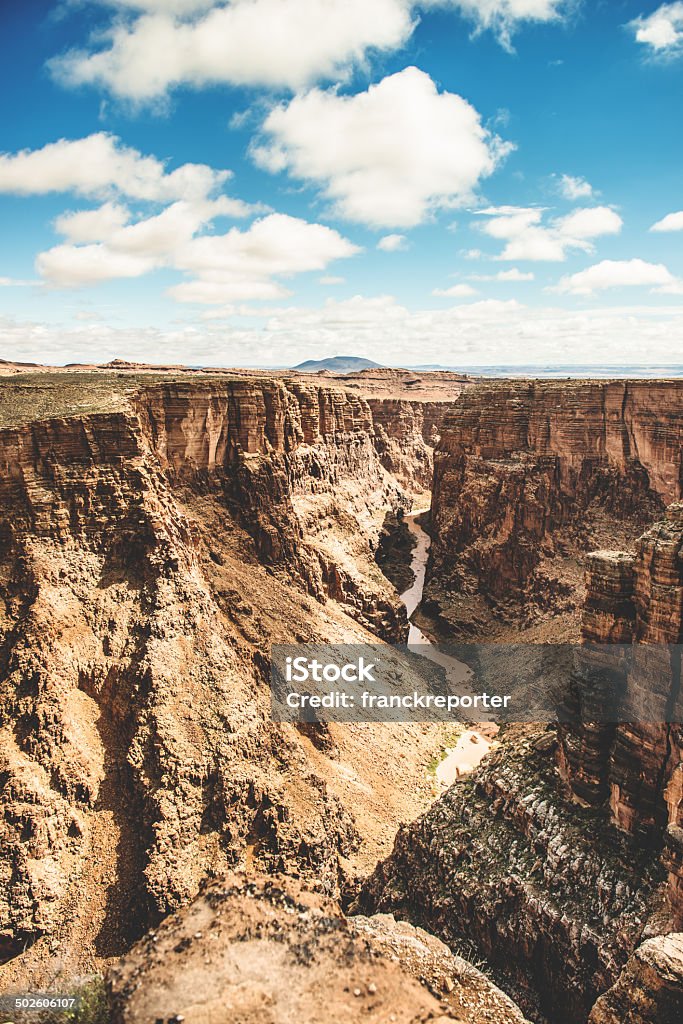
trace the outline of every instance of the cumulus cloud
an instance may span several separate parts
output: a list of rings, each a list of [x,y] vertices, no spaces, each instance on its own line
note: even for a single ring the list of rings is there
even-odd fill
[[[664,4],[651,14],[647,16],[641,16],[630,22],[630,27],[635,35],[636,41],[648,47],[653,55],[662,58],[671,58],[683,54],[683,2],[676,2]]]
[[[401,0],[282,0],[235,0],[231,3],[215,3],[202,16],[181,20],[162,4],[144,4],[145,13],[132,22],[114,21],[106,48],[69,53],[52,62],[53,72],[67,85],[95,84],[106,88],[119,97],[142,102],[163,96],[169,88],[179,85],[200,86],[221,83],[243,86],[263,86],[296,90],[321,79],[336,80],[343,78],[350,68],[363,62],[368,50],[395,50],[407,40],[412,30],[411,4]]]
[[[604,260],[580,272],[563,277],[557,285],[557,291],[579,295],[587,295],[613,288],[644,286],[648,286],[659,291],[665,291],[678,286],[678,282],[665,265],[649,263],[640,259],[622,260],[623,261]]]
[[[678,211],[667,215],[659,221],[652,225],[650,230],[654,232],[668,232],[683,231],[683,211]]]
[[[105,36],[98,35],[90,47],[66,53],[52,62],[53,73],[67,85],[99,85],[119,97],[137,102],[158,99],[178,85],[197,87],[222,83],[240,86],[284,87],[294,91],[321,81],[343,81],[354,67],[363,65],[371,53],[396,51],[408,41],[423,9],[435,8],[452,9],[472,22],[477,32],[491,29],[509,50],[513,33],[520,23],[558,21],[576,0],[373,0],[369,3],[364,0],[94,0],[117,10],[117,15]]]
[[[445,289],[436,288],[432,292],[433,296],[443,297],[464,298],[473,296],[477,294],[477,289],[465,283],[460,283]]]
[[[575,250],[590,252],[594,249],[593,240],[601,236],[619,233],[623,224],[621,217],[609,207],[578,208],[568,215],[545,222],[546,211],[539,207],[500,206],[487,208],[476,212],[483,219],[479,229],[494,239],[505,241],[505,247],[497,258],[506,261],[518,261],[522,260],[556,262],[564,261],[569,251]]]
[[[606,235],[618,234],[624,224],[621,218],[611,207],[602,206],[589,208],[578,209],[556,222],[557,227],[563,237],[576,240],[586,240]]]
[[[140,219],[131,225],[127,223],[130,218],[129,210],[109,202],[96,209],[63,214],[55,220],[55,229],[66,237],[71,244],[62,244],[38,256],[36,266],[42,277],[50,284],[57,287],[80,287],[111,279],[142,276],[155,268],[174,265],[182,248],[217,216],[230,212],[234,201],[226,196],[194,202],[179,201],[168,206],[158,214]],[[83,245],[78,243],[99,243],[94,245]]]
[[[99,198],[117,194],[136,200],[170,202],[180,199],[202,199],[224,185],[232,173],[226,170],[215,170],[207,165],[187,163],[169,173],[157,157],[143,155],[137,150],[126,146],[115,136],[102,131],[78,140],[61,139],[36,150],[23,150],[17,154],[0,154],[0,192],[23,196],[67,192],[90,198]],[[234,200],[234,211],[248,212],[249,207]]]
[[[55,230],[73,243],[85,243],[99,241],[110,236],[115,232],[124,227],[130,218],[130,211],[124,206],[118,203],[108,202],[97,208],[67,212],[57,217],[54,223]]]
[[[312,90],[272,110],[264,124],[262,141],[251,149],[258,165],[273,172],[288,170],[294,177],[321,187],[339,216],[375,227],[409,227],[424,221],[433,210],[469,201],[480,180],[492,173],[511,147],[483,127],[479,113],[465,100],[456,94],[440,93],[429,75],[411,66],[354,95],[345,97],[334,91]]]
[[[323,270],[334,260],[351,256],[361,250],[330,227],[279,214],[271,214],[257,220],[245,231],[234,228],[224,234],[197,234],[222,210],[222,197],[200,203],[176,202],[157,215],[123,226],[116,225],[108,210],[100,220],[102,230],[97,234],[94,220],[75,220],[78,241],[88,240],[96,244],[62,244],[40,254],[36,261],[37,270],[47,283],[56,287],[82,287],[113,279],[137,277],[163,267],[183,271],[192,278],[172,287],[168,293],[178,301],[214,304],[230,303],[236,300],[264,301],[285,297],[290,293],[278,279],[307,271]],[[68,237],[73,239],[75,214],[57,220]]]
[[[232,302],[236,299],[249,300],[279,298],[289,293],[277,279],[308,271],[322,270],[335,260],[355,255],[360,249],[335,230],[320,224],[314,224],[283,214],[272,214],[255,221],[246,232],[235,228],[223,235],[208,235],[192,239],[175,255],[175,268],[191,273],[196,279],[173,287],[168,293],[180,301],[212,303]]]
[[[185,15],[191,14],[208,9],[216,5],[216,0],[93,0],[100,5],[125,10],[131,10],[141,12],[159,12],[172,14]]]
[[[406,236],[399,234],[391,234],[381,237],[377,244],[377,249],[387,252],[393,252],[403,250],[407,247],[407,241]]]
[[[114,279],[139,277],[161,267],[183,271],[194,278],[178,284],[170,293],[182,301],[222,303],[238,300],[269,300],[290,294],[278,278],[326,268],[332,260],[353,255],[358,249],[333,229],[276,213],[256,220],[245,232],[234,229],[224,234],[207,234],[218,217],[238,218],[260,209],[218,192],[231,175],[204,165],[188,164],[169,172],[160,160],[125,146],[115,136],[99,133],[80,140],[60,140],[41,149],[0,156],[0,191],[27,196],[65,191],[89,199],[106,199],[96,208],[66,211],[56,218],[53,226],[65,241],[38,255],[35,268],[48,285],[61,288],[88,286]],[[124,199],[134,201],[137,212],[134,216]]]
[[[590,183],[581,177],[574,177],[570,175],[563,174],[559,180],[559,190],[561,195],[565,198],[571,201],[576,201],[582,199],[589,199],[593,197],[594,191]]]
[[[122,252],[114,252],[102,244],[82,245],[84,246],[61,245],[39,254],[36,260],[36,268],[41,277],[55,287],[79,287],[93,285],[116,278],[133,278],[141,276],[154,269],[156,262],[150,257]]]
[[[512,282],[516,283],[532,281],[536,278],[533,272],[523,272],[516,268],[512,268],[509,270],[503,270],[491,275],[469,275],[471,280],[480,281]]]

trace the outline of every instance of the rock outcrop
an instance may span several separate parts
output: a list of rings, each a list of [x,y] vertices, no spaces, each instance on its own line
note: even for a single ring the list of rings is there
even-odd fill
[[[679,1024],[683,1010],[683,933],[675,933],[648,940],[641,945],[629,960],[617,983],[596,1002],[589,1018],[589,1024]]]
[[[492,383],[466,390],[443,428],[436,455],[432,512],[433,540],[424,608],[440,631],[463,638],[491,639],[501,621],[530,624],[547,612],[567,615],[542,640],[572,639],[579,636],[574,611],[581,604],[581,555],[593,548],[632,545],[639,533],[667,504],[683,496],[683,389],[674,382],[640,381],[525,381]]]
[[[159,929],[148,935],[108,974],[114,1024],[153,1024],[158,1020],[186,1020],[188,1024],[245,1022],[281,1024],[336,1024],[340,1021],[412,1024],[526,1024],[519,1010],[478,971],[451,954],[443,944],[417,929],[398,925],[391,918],[345,919],[332,902],[304,890],[299,884],[282,877],[247,879],[233,875],[206,888],[189,907],[165,920]]]
[[[555,741],[552,730],[528,726],[510,729],[504,743],[466,780],[453,785],[420,820],[399,830],[391,857],[379,865],[362,889],[356,908],[363,913],[391,912],[435,934],[466,955],[483,957],[499,983],[533,1019],[549,1019],[555,1024],[579,1024],[586,1019],[595,999],[613,984],[641,937],[653,898],[661,885],[662,875],[655,853],[643,849],[634,838],[610,828],[603,815],[562,799],[560,778],[553,766]]]

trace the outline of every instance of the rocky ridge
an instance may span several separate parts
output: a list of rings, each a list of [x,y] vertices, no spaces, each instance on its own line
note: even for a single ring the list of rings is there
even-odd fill
[[[45,972],[83,970],[125,950],[138,932],[195,895],[202,877],[235,864],[300,874],[330,893],[388,842],[396,821],[426,805],[432,790],[424,770],[439,739],[421,728],[365,726],[307,734],[269,721],[267,650],[271,642],[398,637],[406,627],[403,609],[375,563],[373,550],[387,507],[408,506],[412,494],[381,464],[370,407],[363,397],[331,385],[263,377],[178,380],[118,377],[106,381],[79,374],[58,382],[41,376],[36,411],[53,401],[65,407],[61,418],[31,420],[32,387],[13,377],[18,407],[5,410],[0,449],[0,654],[3,681],[0,699],[3,783],[0,942],[4,959],[3,983],[40,984]],[[406,451],[422,426],[406,422]],[[397,775],[407,779],[404,794],[394,788]]]

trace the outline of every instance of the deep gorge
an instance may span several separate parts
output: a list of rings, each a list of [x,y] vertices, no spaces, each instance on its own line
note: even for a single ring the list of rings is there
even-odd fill
[[[457,945],[466,941],[536,1021],[583,1022],[607,989],[591,1020],[612,1024],[609,1007],[659,976],[657,967],[640,970],[637,949],[681,928],[680,729],[624,729],[611,737],[512,726],[502,745],[474,774],[437,799],[426,769],[440,738],[416,726],[296,729],[268,721],[267,649],[271,642],[406,637],[407,614],[374,558],[385,517],[428,503],[434,457],[430,559],[419,625],[437,635],[500,636],[522,628],[531,639],[613,637],[627,619],[642,641],[683,643],[683,524],[675,502],[682,497],[683,393],[677,385],[653,383],[443,385],[448,394],[388,398],[340,383],[245,375],[224,380],[135,381],[114,409],[20,423],[2,430],[0,567],[2,596],[3,876],[0,928],[6,978],[40,983],[50,957],[79,972],[99,967],[98,948],[123,953],[142,931],[194,900],[203,879],[232,869],[295,877],[333,902],[342,895],[366,913],[389,910]],[[582,578],[588,549],[626,546],[630,564],[607,557],[590,563],[587,590]],[[114,772],[127,797],[116,808],[103,798]],[[111,851],[111,860],[93,870],[94,851]],[[650,794],[639,780],[643,771],[658,782]],[[136,906],[136,925],[121,920]]]

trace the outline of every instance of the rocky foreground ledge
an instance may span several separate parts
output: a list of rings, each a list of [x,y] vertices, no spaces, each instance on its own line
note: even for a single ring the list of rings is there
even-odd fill
[[[159,1021],[192,1024],[335,1024],[345,1021],[365,1021],[374,1024],[528,1024],[513,1003],[480,972],[450,951],[443,943],[424,932],[384,914],[369,918],[343,918],[335,902],[307,891],[291,878],[232,875],[207,887],[190,906],[166,919],[160,927],[141,940],[109,975],[108,986],[113,1008],[113,1024],[154,1024]]]

